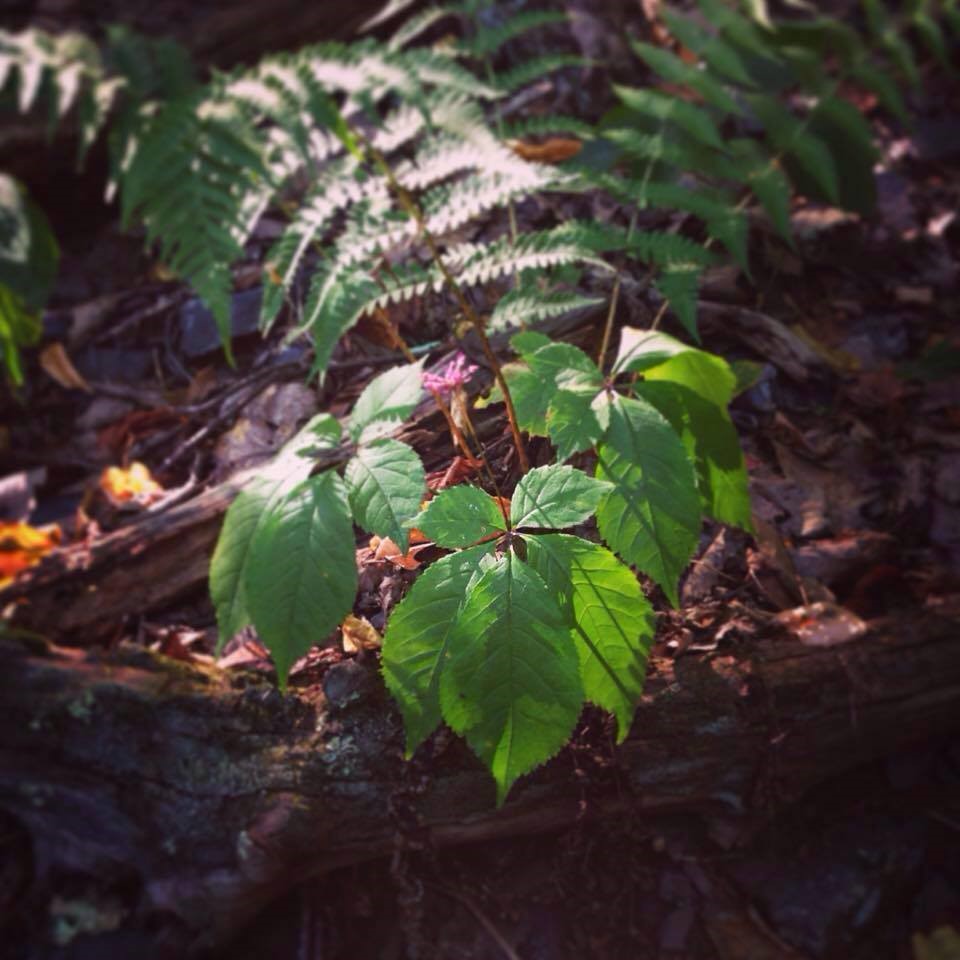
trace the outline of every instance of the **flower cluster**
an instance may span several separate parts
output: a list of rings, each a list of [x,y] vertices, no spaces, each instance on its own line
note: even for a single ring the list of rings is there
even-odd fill
[[[478,369],[477,365],[469,364],[466,357],[462,352],[458,352],[454,358],[438,373],[423,372],[423,384],[425,389],[439,394],[444,397],[448,397],[456,390],[462,387]]]

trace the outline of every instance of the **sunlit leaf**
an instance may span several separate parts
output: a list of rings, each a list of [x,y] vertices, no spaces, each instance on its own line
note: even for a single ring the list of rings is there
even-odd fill
[[[694,471],[680,438],[659,412],[645,401],[619,397],[611,403],[611,423],[604,440],[598,447],[597,477],[613,482],[615,488],[603,501],[597,511],[598,526],[603,539],[626,561],[650,576],[661,586],[671,603],[678,605],[677,581],[693,555],[700,529],[700,503]]]
[[[406,732],[406,757],[411,756],[418,746],[440,724],[439,683],[441,670],[447,659],[449,643],[458,615],[467,595],[470,582],[479,574],[481,561],[493,550],[493,544],[481,545],[442,557],[426,568],[391,615],[384,638],[381,664],[385,683],[400,707]]]
[[[440,546],[450,548],[467,547],[497,532],[505,529],[506,525],[502,512],[494,499],[478,487],[467,485],[460,485],[440,491],[416,519],[413,525]]]
[[[408,534],[407,523],[418,514],[425,486],[424,469],[419,457],[413,449],[397,440],[385,438],[359,448],[346,466],[345,477],[351,506],[356,523],[365,530],[393,540],[402,550],[406,550]]]
[[[393,431],[413,411],[423,394],[422,381],[422,361],[407,365],[393,367],[373,379],[362,392],[351,413],[348,426],[351,437],[356,442],[361,443],[376,439]]]
[[[440,677],[440,699],[444,720],[465,738],[496,779],[498,806],[517,778],[552,757],[566,742],[580,712],[583,696],[577,653],[557,604],[536,572],[510,552],[498,557],[478,578],[460,611],[449,647],[450,658]]]
[[[246,595],[250,616],[261,640],[270,650],[283,689],[290,669],[312,646],[323,642],[352,608],[357,588],[353,527],[344,484],[334,470],[307,480],[271,506],[252,538],[245,578]]]
[[[652,608],[646,599],[634,574],[611,553],[600,545],[565,534],[526,536],[529,564],[540,574],[571,627],[578,654],[585,695],[591,702],[613,713],[617,717],[618,743],[627,736],[645,679],[645,665],[655,627]]]
[[[600,501],[613,487],[569,466],[552,465],[532,469],[520,480],[513,494],[511,508],[511,522],[514,527],[536,527],[562,529],[584,522],[594,513]]]

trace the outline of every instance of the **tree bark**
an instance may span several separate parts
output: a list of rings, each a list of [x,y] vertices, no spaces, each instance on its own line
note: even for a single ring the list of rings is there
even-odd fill
[[[610,770],[574,778],[569,751],[517,785],[503,809],[494,810],[494,783],[458,739],[441,734],[410,763],[403,762],[401,727],[372,663],[345,661],[330,668],[321,684],[284,697],[267,683],[162,658],[137,647],[78,651],[10,637],[1,640],[0,808],[26,829],[32,842],[31,890],[54,895],[59,876],[87,876],[101,886],[119,877],[137,889],[122,922],[161,916],[186,956],[222,942],[261,907],[307,877],[391,852],[397,843],[445,846],[560,828],[585,815],[644,814],[676,808],[729,818],[761,819],[820,781],[909,744],[960,728],[960,659],[955,655],[956,609],[876,620],[864,640],[833,648],[807,647],[775,634],[709,655],[655,661],[633,729]]]

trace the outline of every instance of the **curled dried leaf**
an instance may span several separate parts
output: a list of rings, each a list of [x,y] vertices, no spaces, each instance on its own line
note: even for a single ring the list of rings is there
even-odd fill
[[[61,543],[61,530],[57,524],[41,527],[35,527],[23,522],[0,522],[0,589],[13,581],[20,572],[39,563],[42,559]]]

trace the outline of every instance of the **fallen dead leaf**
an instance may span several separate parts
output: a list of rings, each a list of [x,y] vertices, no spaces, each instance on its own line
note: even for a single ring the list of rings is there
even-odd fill
[[[42,559],[61,543],[61,530],[57,524],[41,527],[35,527],[22,522],[0,522],[0,589],[13,581],[20,572],[39,563]]]
[[[476,474],[482,466],[482,460],[469,458],[458,455],[454,457],[449,467],[444,470],[434,471],[426,475],[426,483],[429,490],[436,492],[463,482]]]
[[[575,138],[551,137],[541,143],[531,143],[523,141],[513,140],[507,141],[511,149],[524,160],[541,163],[554,164],[562,162],[578,154],[582,148],[582,142]]]
[[[147,505],[157,500],[163,493],[163,488],[152,477],[147,467],[136,460],[128,468],[114,467],[106,468],[101,475],[99,484],[102,491],[114,505]]]
[[[365,617],[358,617],[350,613],[343,622],[341,628],[343,648],[345,653],[355,654],[363,651],[380,649],[382,645],[382,636]]]
[[[42,368],[53,380],[66,389],[78,389],[88,393],[93,391],[89,384],[75,368],[62,343],[54,342],[43,349],[40,354],[40,364]]]
[[[849,642],[863,636],[867,630],[867,625],[861,618],[851,611],[835,603],[819,602],[780,613],[774,618],[806,646],[830,647]]]
[[[369,543],[369,547],[373,551],[371,559],[375,561],[387,561],[398,567],[408,570],[418,569],[421,564],[416,558],[416,554],[426,547],[429,541],[421,540],[422,545],[412,547],[404,554],[392,539],[373,536]],[[418,531],[419,538],[424,538],[422,532]]]

